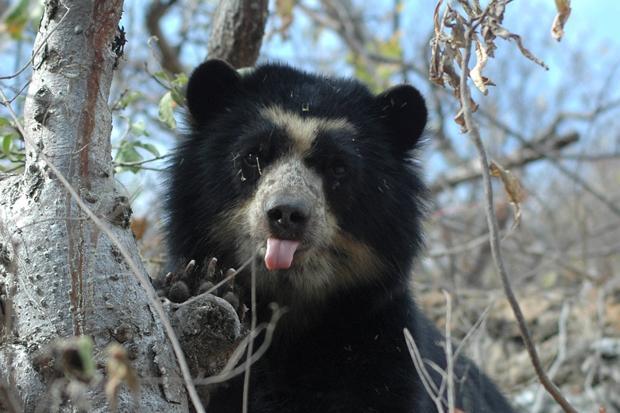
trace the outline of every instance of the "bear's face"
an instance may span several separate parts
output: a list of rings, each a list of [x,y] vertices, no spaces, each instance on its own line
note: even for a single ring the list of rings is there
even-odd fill
[[[381,263],[371,246],[357,240],[339,226],[338,209],[344,213],[352,207],[354,180],[361,174],[358,156],[350,157],[335,145],[356,139],[357,133],[353,125],[343,119],[302,117],[276,106],[269,106],[260,110],[257,124],[267,121],[269,125],[265,133],[249,138],[242,136],[231,153],[234,179],[240,193],[246,194],[241,201],[221,215],[221,219],[214,223],[211,236],[216,239],[224,239],[229,235],[231,244],[235,244],[237,262],[243,262],[253,255],[260,257],[262,262],[258,267],[258,288],[275,293],[286,284],[294,291],[310,297],[325,295],[326,289],[348,284],[358,284],[360,277],[378,274]]]
[[[386,273],[406,271],[420,240],[408,231],[417,235],[424,188],[411,165],[409,153],[416,145],[426,122],[426,108],[418,92],[410,86],[400,86],[375,96],[357,82],[316,77],[283,66],[271,65],[261,67],[243,77],[222,61],[207,61],[194,72],[188,85],[187,97],[192,125],[192,135],[176,153],[170,203],[170,231],[174,242],[182,244],[176,255],[200,259],[218,253],[233,258],[237,266],[252,257],[256,257],[257,285],[260,291],[276,296],[284,294],[293,299],[321,299],[328,292],[370,283],[385,284]],[[185,224],[188,213],[194,222]]]

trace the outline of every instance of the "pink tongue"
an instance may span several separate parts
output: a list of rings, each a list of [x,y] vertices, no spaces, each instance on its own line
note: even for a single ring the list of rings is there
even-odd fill
[[[291,266],[294,254],[299,245],[299,241],[283,240],[275,238],[268,238],[267,243],[267,247],[265,257],[265,264],[268,270],[287,269]]]

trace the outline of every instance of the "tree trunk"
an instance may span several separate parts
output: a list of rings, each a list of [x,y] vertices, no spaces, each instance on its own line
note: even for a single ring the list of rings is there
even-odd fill
[[[104,350],[110,343],[121,342],[140,380],[139,394],[135,398],[123,387],[119,395],[120,411],[168,412],[187,411],[187,401],[177,364],[156,314],[148,304],[147,295],[107,236],[87,217],[48,166],[53,163],[97,216],[103,219],[136,262],[140,262],[136,246],[128,225],[130,210],[127,199],[115,189],[110,149],[111,113],[107,103],[113,70],[122,52],[123,38],[118,29],[123,0],[47,0],[34,51],[45,43],[33,60],[34,71],[25,105],[26,165],[24,175],[0,179],[0,293],[3,297],[0,316],[4,313],[4,327],[0,332],[0,396],[10,390],[14,401],[0,400],[0,406],[27,411],[49,411],[63,391],[73,391],[71,401],[64,401],[62,410],[75,410],[81,395],[89,403],[88,411],[109,411],[103,388],[103,366],[108,358]],[[82,394],[66,386],[70,359],[50,366],[53,355],[67,356],[57,339],[88,335],[94,341],[94,358],[100,379],[89,380]]]

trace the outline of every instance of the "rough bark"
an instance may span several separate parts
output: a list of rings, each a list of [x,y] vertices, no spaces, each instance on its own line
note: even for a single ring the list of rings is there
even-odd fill
[[[236,68],[253,66],[257,60],[262,42],[268,10],[268,0],[227,0],[219,2],[211,23],[212,27],[208,45],[208,57],[221,59],[226,61]]]
[[[47,43],[33,61],[33,76],[25,106],[26,166],[23,175],[0,179],[0,286],[3,296],[4,328],[0,333],[0,387],[11,390],[24,411],[49,411],[53,387],[64,380],[63,374],[51,373],[41,358],[61,338],[84,335],[92,337],[96,362],[101,374],[106,357],[103,349],[112,342],[122,343],[140,379],[140,391],[135,400],[124,387],[119,394],[119,410],[128,411],[137,405],[139,411],[187,412],[187,400],[175,359],[156,315],[149,306],[147,296],[121,257],[118,250],[94,223],[88,219],[48,166],[49,161],[56,166],[95,213],[110,225],[126,250],[139,261],[139,255],[128,225],[130,210],[126,199],[115,188],[110,149],[111,114],[107,103],[114,65],[119,57],[121,41],[117,27],[123,4],[122,0],[48,0],[35,45],[35,51],[43,42]],[[89,411],[109,411],[101,382],[88,388]],[[75,400],[64,403],[62,411],[70,411],[76,409]]]

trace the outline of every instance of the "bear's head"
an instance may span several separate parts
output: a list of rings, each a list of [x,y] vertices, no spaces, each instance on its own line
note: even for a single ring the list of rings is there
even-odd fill
[[[405,282],[413,259],[421,244],[420,219],[423,211],[425,189],[412,158],[426,124],[427,112],[423,98],[413,86],[399,85],[375,96],[358,81],[313,75],[279,64],[262,65],[242,75],[223,61],[209,60],[193,71],[187,87],[187,104],[189,111],[189,132],[174,154],[168,199],[170,248],[173,257],[201,260],[215,255],[227,265],[236,267],[254,257],[259,292],[287,301],[323,298],[333,292],[362,285],[386,286]]]

